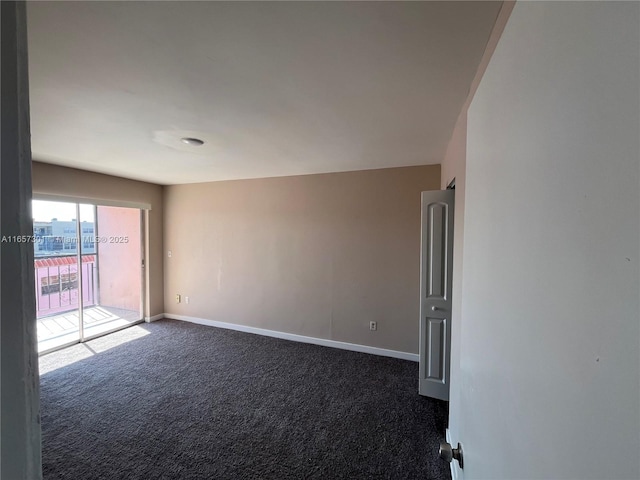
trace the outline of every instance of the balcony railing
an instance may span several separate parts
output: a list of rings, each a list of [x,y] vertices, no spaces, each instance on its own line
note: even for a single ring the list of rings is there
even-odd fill
[[[35,263],[36,310],[38,319],[43,317],[75,310],[79,307],[79,279],[82,278],[82,291],[83,303],[85,307],[95,305],[96,299],[97,272],[95,254],[81,255],[81,262],[82,276],[78,275],[77,255],[44,256],[36,256]]]

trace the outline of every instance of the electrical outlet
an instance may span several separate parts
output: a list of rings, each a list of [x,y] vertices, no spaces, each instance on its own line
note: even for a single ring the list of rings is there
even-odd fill
[[[171,258],[172,256],[172,251],[170,250],[168,250],[167,254],[168,258]]]
[[[176,303],[181,303],[181,296],[180,294],[176,294]]]
[[[377,322],[375,321],[370,321],[369,326],[371,331],[376,331],[377,329]]]
[[[185,299],[185,303],[188,304],[189,304],[189,296],[185,296],[184,299]]]

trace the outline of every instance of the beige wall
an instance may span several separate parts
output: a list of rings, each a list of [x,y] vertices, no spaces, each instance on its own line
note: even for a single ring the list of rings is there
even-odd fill
[[[147,259],[145,316],[151,316],[160,314],[164,312],[163,292],[163,226],[162,201],[163,187],[158,185],[75,169],[37,162],[33,162],[33,188],[34,196],[40,194],[60,196],[65,196],[73,198],[126,202],[150,205],[151,209],[148,213],[147,236]]]
[[[420,210],[420,191],[440,189],[440,166],[435,165],[343,173],[170,186],[165,188],[164,205],[165,249],[172,252],[165,265],[165,308],[168,313],[202,318],[321,338],[355,343],[413,353],[418,352]],[[190,296],[190,303],[175,304],[175,294]],[[378,332],[369,331],[369,321],[378,321]]]

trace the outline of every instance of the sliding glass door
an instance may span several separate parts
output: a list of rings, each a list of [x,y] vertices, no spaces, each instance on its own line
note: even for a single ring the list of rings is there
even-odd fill
[[[81,225],[95,225],[95,231],[84,238],[82,242],[83,251],[96,257],[91,276],[91,284],[94,294],[94,303],[84,306],[83,317],[84,336],[88,338],[135,323],[142,318],[142,271],[140,209],[104,206],[80,205],[86,209],[81,212]]]
[[[143,289],[142,276],[142,215],[140,209],[95,205],[33,200],[34,224],[34,246],[35,260],[39,351],[44,352],[120,329],[142,320]]]

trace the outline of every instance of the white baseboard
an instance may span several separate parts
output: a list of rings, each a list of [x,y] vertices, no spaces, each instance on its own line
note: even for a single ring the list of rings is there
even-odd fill
[[[357,344],[305,336],[260,328],[206,319],[168,313],[166,313],[161,317],[205,325],[234,330],[294,341],[341,349],[407,360],[417,362],[419,361],[419,355],[410,353]]]
[[[451,476],[452,480],[464,480],[462,469],[461,470],[459,464],[455,459],[449,464],[450,468]],[[454,446],[452,439],[450,430],[447,427],[446,432],[446,440],[450,445]],[[457,442],[455,446],[457,449]]]
[[[146,323],[150,323],[161,319],[165,317],[165,315],[163,314],[160,314],[149,317],[145,317],[145,319],[144,319]]]

